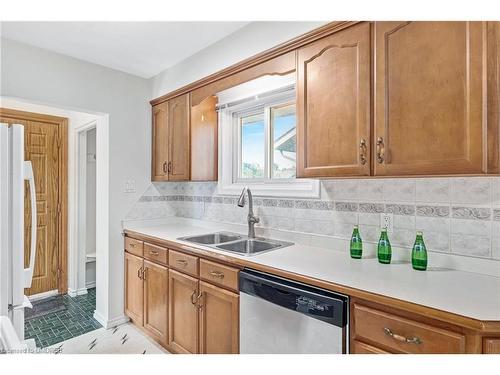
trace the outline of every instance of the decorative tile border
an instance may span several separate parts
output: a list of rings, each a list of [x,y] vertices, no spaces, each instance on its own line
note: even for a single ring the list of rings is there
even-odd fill
[[[359,212],[366,213],[383,213],[385,208],[384,204],[374,203],[359,203]]]
[[[358,210],[358,203],[352,202],[335,202],[335,210],[338,211],[357,212]]]
[[[461,219],[480,220],[490,220],[491,216],[491,208],[484,208],[462,207],[452,207],[452,217]]]
[[[421,205],[417,205],[416,210],[416,215],[418,216],[433,217],[449,217],[450,213],[450,209],[449,206],[439,206]]]
[[[493,220],[496,221],[500,221],[500,209],[493,209]]]
[[[392,213],[396,215],[415,215],[415,206],[411,205],[397,204],[386,204],[386,212],[388,213]]]

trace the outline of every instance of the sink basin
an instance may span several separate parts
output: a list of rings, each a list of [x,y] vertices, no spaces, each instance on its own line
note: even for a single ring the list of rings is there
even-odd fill
[[[277,248],[284,246],[280,243],[274,242],[266,240],[254,239],[247,239],[216,246],[217,248],[234,252],[240,253],[253,254]]]
[[[206,246],[219,250],[237,253],[239,254],[248,256],[292,245],[293,243],[284,241],[261,238],[250,238],[244,235],[228,232],[218,232],[208,234],[182,237],[177,239]]]
[[[202,235],[186,237],[182,238],[183,240],[196,243],[201,244],[211,245],[224,243],[233,241],[237,240],[241,238],[241,236],[233,234],[229,234],[221,232],[217,232],[219,233],[214,233]]]

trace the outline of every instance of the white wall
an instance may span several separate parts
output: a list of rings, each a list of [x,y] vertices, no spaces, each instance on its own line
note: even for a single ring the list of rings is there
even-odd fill
[[[164,71],[152,78],[152,98],[158,97],[176,89],[220,70],[252,56],[321,26],[327,22],[253,22],[197,53],[189,57],[178,64]]]
[[[99,277],[110,277],[106,282],[108,288],[97,288],[97,309],[104,322],[119,320],[123,315],[123,239],[121,233],[121,221],[140,195],[149,185],[150,177],[150,152],[151,136],[149,99],[151,91],[150,82],[141,78],[9,40],[1,39],[1,72],[0,95],[24,99],[56,107],[103,114],[109,114],[109,141],[109,165],[105,166],[109,171],[109,256],[105,261],[97,264]],[[138,193],[123,193],[123,184],[124,180],[135,180]]]

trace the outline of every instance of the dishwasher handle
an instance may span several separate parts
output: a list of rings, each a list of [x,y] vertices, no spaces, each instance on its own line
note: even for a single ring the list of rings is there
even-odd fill
[[[277,277],[256,271],[250,270],[244,270],[240,272],[240,292],[248,294],[266,301],[328,323],[344,328],[347,324],[347,316],[348,298],[344,296],[328,291]]]

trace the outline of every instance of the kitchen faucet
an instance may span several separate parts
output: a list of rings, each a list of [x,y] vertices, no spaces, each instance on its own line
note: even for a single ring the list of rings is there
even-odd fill
[[[238,200],[237,205],[240,207],[244,207],[245,203],[245,194],[246,192],[248,196],[249,206],[249,210],[247,218],[248,224],[248,237],[251,238],[255,238],[255,223],[259,223],[260,219],[256,216],[254,215],[253,210],[253,199],[251,191],[249,188],[245,187],[246,188],[243,188],[242,192]]]

